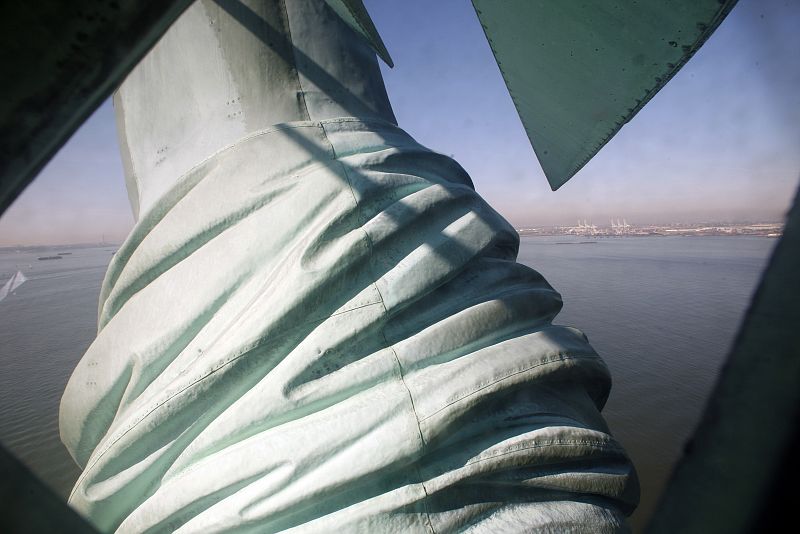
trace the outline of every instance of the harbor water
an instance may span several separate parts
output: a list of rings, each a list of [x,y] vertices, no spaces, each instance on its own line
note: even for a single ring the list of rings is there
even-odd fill
[[[596,238],[554,236],[521,238],[519,261],[536,269],[563,295],[564,309],[554,322],[579,327],[608,364],[615,384],[604,412],[614,435],[623,443],[638,469],[642,489],[641,504],[631,520],[635,530],[640,530],[654,507],[673,466],[700,415],[776,240],[762,237],[622,237]],[[95,335],[97,304],[102,277],[115,248],[104,246],[84,248],[0,249],[0,287],[21,271],[25,281],[0,301],[0,441],[58,493],[66,497],[79,472],[57,437],[58,404],[70,373]],[[66,252],[57,260],[38,260]]]

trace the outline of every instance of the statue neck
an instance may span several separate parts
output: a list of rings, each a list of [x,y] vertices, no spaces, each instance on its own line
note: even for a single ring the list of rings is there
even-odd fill
[[[191,168],[218,150],[235,142],[250,133],[290,121],[353,117],[395,122],[374,52],[365,41],[353,31],[321,0],[199,0],[186,11],[128,77],[116,93],[114,99],[127,185],[135,215],[144,210]]]

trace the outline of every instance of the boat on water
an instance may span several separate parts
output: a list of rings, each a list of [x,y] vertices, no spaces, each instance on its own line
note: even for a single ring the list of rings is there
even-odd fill
[[[57,254],[59,255],[57,256],[63,256],[69,255],[73,254],[70,252],[61,252]]]
[[[39,257],[38,260],[58,260],[63,259],[63,257],[59,255],[55,255],[57,256],[49,256]]]
[[[3,286],[0,290],[0,302],[4,299],[10,294],[12,293],[25,282],[28,280],[25,276],[21,271],[17,271]]]

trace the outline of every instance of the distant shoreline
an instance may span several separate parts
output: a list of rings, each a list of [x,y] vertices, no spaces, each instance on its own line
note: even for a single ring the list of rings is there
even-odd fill
[[[559,231],[559,227],[527,228],[515,229],[521,237],[560,237],[604,238],[649,237],[668,237],[672,236],[687,237],[738,237],[742,236],[776,238],[782,237],[783,224],[779,223],[780,229],[768,231],[726,231],[678,229],[672,229],[662,232],[650,231],[640,228],[624,233],[616,234],[608,232],[606,228],[598,228],[596,233],[580,233],[565,231]],[[86,248],[119,248],[120,244],[112,243],[85,243],[83,244],[55,245],[6,245],[0,246],[0,253],[21,251],[28,252],[37,252],[55,249],[60,249],[64,250]]]
[[[565,236],[588,238],[609,237],[613,238],[624,237],[666,237],[670,236],[691,237],[720,237],[741,236],[779,238],[783,232],[784,223],[751,223],[731,224],[709,223],[658,225],[631,225],[626,223],[600,227],[585,222],[575,226],[557,226],[517,228],[518,235],[526,237]]]
[[[60,249],[65,250],[87,248],[112,248],[117,249],[120,245],[116,243],[82,243],[80,244],[75,244],[35,245],[25,245],[21,244],[15,245],[6,245],[0,246],[0,252],[16,251],[35,252],[45,250]]]

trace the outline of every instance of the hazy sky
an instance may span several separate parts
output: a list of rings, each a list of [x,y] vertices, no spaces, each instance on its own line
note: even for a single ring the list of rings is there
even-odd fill
[[[710,40],[680,72],[587,166],[557,192],[551,192],[530,146],[469,0],[366,0],[366,4],[396,63],[395,69],[383,68],[389,94],[400,125],[427,147],[455,157],[471,175],[478,191],[516,226],[574,224],[579,217],[606,226],[610,217],[624,217],[631,223],[690,221],[781,220],[800,178],[800,2],[794,0],[741,0]],[[50,163],[0,220],[0,246],[16,244],[57,244],[123,240],[133,222],[123,180],[110,101],[105,103]]]

